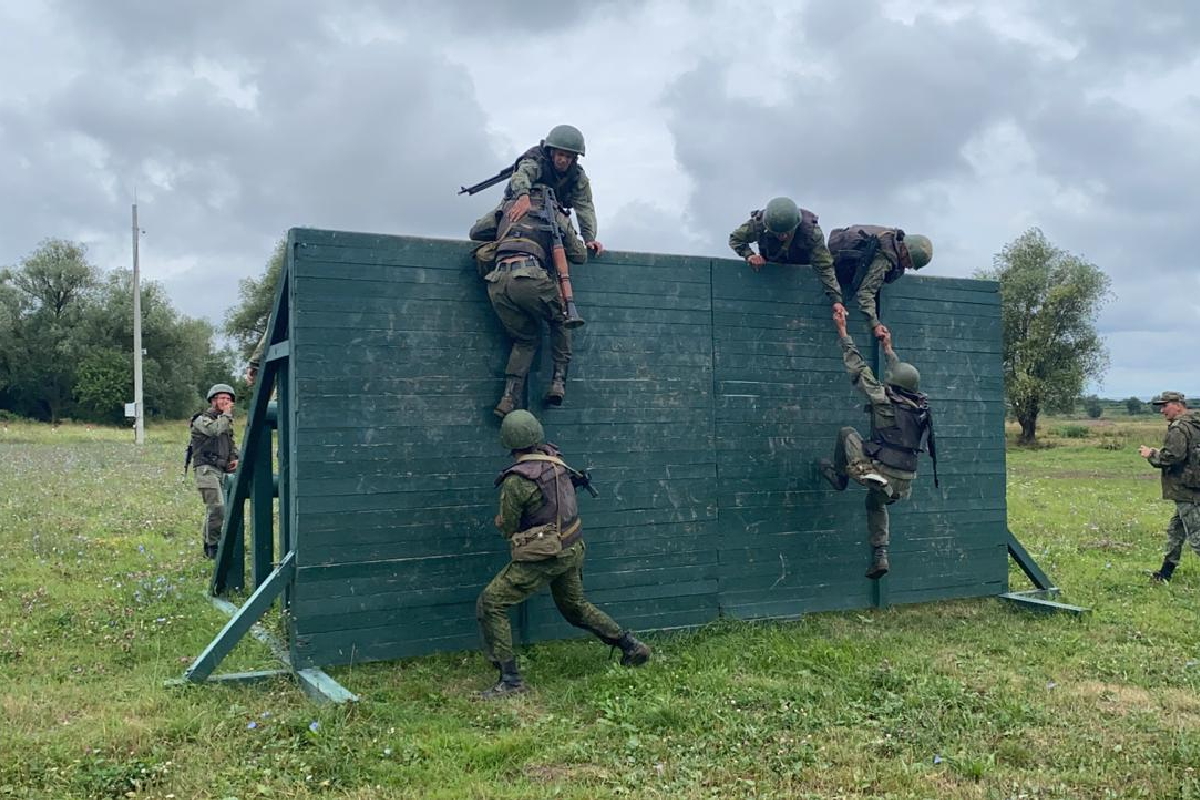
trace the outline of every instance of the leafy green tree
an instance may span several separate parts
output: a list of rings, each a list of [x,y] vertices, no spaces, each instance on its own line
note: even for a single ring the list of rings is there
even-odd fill
[[[1085,410],[1089,418],[1096,419],[1100,418],[1103,413],[1103,407],[1100,398],[1094,394],[1084,399],[1084,404]]]
[[[5,307],[16,310],[16,318],[9,320],[10,336],[6,359],[6,393],[18,412],[56,423],[72,409],[76,367],[79,361],[81,340],[75,335],[82,315],[97,285],[98,270],[88,262],[84,245],[48,238],[14,270],[7,271]]]
[[[105,347],[97,347],[87,352],[78,366],[74,390],[75,398],[84,414],[79,415],[98,422],[119,423],[124,418],[123,407],[132,397],[133,371],[131,351],[123,351]]]
[[[272,310],[286,259],[286,238],[279,241],[268,260],[263,274],[259,279],[247,278],[239,282],[239,303],[227,311],[224,326],[224,332],[235,341],[240,356],[244,359],[249,357],[265,332],[269,316]]]
[[[1143,404],[1141,400],[1135,396],[1131,396],[1125,400],[1125,404],[1128,414],[1131,416],[1139,415],[1143,413]]]
[[[1098,312],[1109,296],[1109,278],[1098,266],[1054,246],[1039,229],[1032,228],[1013,240],[995,257],[993,270],[980,272],[978,276],[1000,281],[1004,344],[1003,354],[1008,402],[1021,428],[1019,444],[1035,444],[1038,418],[1042,411],[1056,411],[1074,404],[1088,378],[1100,378],[1107,366],[1107,352],[1094,326]]]

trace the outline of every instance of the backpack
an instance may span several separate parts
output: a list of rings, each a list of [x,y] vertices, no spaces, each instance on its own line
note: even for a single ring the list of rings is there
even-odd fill
[[[1184,421],[1184,426],[1187,431],[1188,440],[1187,457],[1179,476],[1179,484],[1188,489],[1200,490],[1200,423],[1195,420],[1189,419]]]

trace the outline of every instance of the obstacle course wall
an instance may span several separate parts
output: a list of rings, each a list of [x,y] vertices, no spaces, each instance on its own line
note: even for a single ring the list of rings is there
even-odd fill
[[[740,261],[612,251],[572,272],[585,327],[576,330],[566,405],[543,411],[538,400],[548,381],[548,353],[530,378],[531,407],[572,464],[591,469],[602,495],[580,499],[588,550],[586,580],[590,596],[624,625],[640,631],[698,625],[726,614],[740,618],[790,617],[811,611],[997,594],[1008,589],[999,296],[992,282],[909,276],[885,288],[880,307],[902,357],[917,364],[935,407],[942,487],[935,490],[926,458],[911,501],[892,506],[892,573],[877,585],[861,576],[869,558],[861,488],[836,494],[819,479],[813,461],[828,454],[841,425],[868,426],[862,396],[851,388],[820,286],[809,268],[769,265],[756,275]],[[506,560],[506,545],[492,525],[497,495],[492,480],[508,462],[491,409],[501,388],[508,342],[493,316],[464,242],[301,229],[289,233],[288,321],[290,352],[287,514],[297,566],[288,615],[297,667],[387,659],[477,646],[474,598]],[[514,613],[514,633],[525,641],[580,635],[560,620],[545,594]],[[868,360],[879,358],[861,321],[850,328]]]

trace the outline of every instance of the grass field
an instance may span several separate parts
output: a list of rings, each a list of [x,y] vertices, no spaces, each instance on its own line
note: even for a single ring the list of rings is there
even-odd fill
[[[494,677],[477,653],[456,653],[331,671],[363,699],[352,707],[314,707],[291,682],[165,689],[226,621],[202,596],[209,565],[199,557],[200,499],[180,474],[183,424],[150,428],[147,446],[135,451],[129,431],[8,424],[0,442],[0,798],[376,798],[842,798],[1200,798],[1200,559],[1188,553],[1170,586],[1152,585],[1146,574],[1160,562],[1161,533],[1170,511],[1135,446],[1160,442],[1163,421],[1148,417],[1132,421],[1047,420],[1043,427],[1052,448],[1009,452],[1010,526],[1066,592],[1065,599],[1094,609],[1087,619],[1017,612],[993,599],[821,615],[788,624],[717,624],[697,631],[649,637],[656,659],[643,670],[624,670],[601,645],[583,640],[534,646],[521,654],[534,693],[491,705],[470,699]],[[262,645],[247,639],[221,670],[276,667]]]

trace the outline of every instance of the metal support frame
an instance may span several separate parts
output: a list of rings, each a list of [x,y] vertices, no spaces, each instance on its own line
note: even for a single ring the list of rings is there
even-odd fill
[[[1049,613],[1060,612],[1082,615],[1089,613],[1090,609],[1059,602],[1055,599],[1061,592],[1010,530],[1008,534],[1007,548],[1009,555],[1036,588],[1031,590],[1001,593],[998,598],[1021,608]]]

